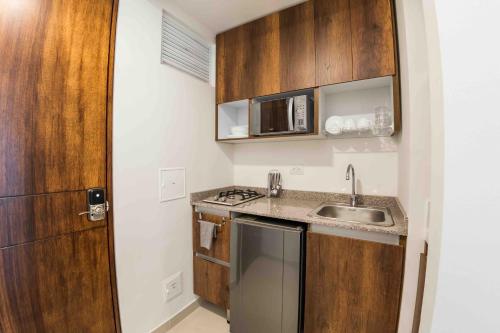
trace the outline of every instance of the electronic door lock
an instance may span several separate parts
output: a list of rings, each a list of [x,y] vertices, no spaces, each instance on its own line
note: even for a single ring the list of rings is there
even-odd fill
[[[106,213],[109,209],[109,204],[106,200],[105,194],[105,190],[101,188],[94,188],[87,190],[87,204],[88,210],[84,212],[81,212],[77,215],[87,215],[89,221],[97,221],[104,220]]]

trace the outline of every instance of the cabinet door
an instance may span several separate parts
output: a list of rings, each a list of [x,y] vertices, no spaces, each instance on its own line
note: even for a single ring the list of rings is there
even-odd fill
[[[245,26],[241,26],[218,35],[217,34],[216,41],[216,97],[217,103],[222,103],[230,101],[238,100],[247,98],[250,94],[250,81],[247,76],[248,62],[247,46],[249,29]]]
[[[248,66],[246,70],[246,75],[244,79],[247,80],[250,87],[249,93],[247,97],[252,97],[263,96],[278,93],[280,92],[280,67],[279,62],[280,58],[279,51],[280,53],[279,14],[275,13],[249,23],[245,26],[248,31],[248,41],[246,47],[247,48]]]
[[[308,232],[306,280],[305,333],[335,333],[339,332],[376,333],[395,333],[397,329],[403,267],[404,247],[377,243]]]
[[[385,76],[396,74],[393,22],[391,0],[350,0],[351,16],[352,44],[353,70],[353,79],[357,80]]]
[[[318,86],[350,81],[352,80],[352,61],[351,38],[350,5],[348,0],[315,0],[315,27],[316,49],[316,83]]]
[[[229,308],[229,268],[215,263],[210,262],[198,257],[194,257],[194,293],[206,301],[224,308]]]
[[[289,8],[279,12],[280,38],[280,91],[284,92],[313,87],[315,86],[315,52],[314,29],[314,5],[312,1],[311,1]]]
[[[219,103],[278,93],[280,89],[280,78],[279,53],[280,49],[279,22],[279,14],[275,13],[225,32],[217,36],[217,102]]]
[[[211,250],[208,250],[200,246],[200,225],[198,222],[199,214],[195,213],[193,217],[193,236],[194,252],[197,252],[207,256],[221,260],[225,262],[229,262],[230,234],[231,223],[229,213],[227,217],[203,213],[201,218],[205,221],[214,223],[221,227],[217,227],[217,238],[213,239]]]

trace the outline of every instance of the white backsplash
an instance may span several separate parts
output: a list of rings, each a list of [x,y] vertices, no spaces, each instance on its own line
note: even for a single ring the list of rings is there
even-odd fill
[[[392,138],[372,138],[374,139],[322,140],[316,140],[296,142],[283,142],[240,144],[235,145],[233,153],[233,166],[234,184],[262,187],[266,186],[267,172],[272,169],[278,169],[282,174],[284,188],[289,189],[312,191],[347,192],[351,191],[351,182],[345,180],[346,169],[349,163],[353,164],[356,170],[357,186],[358,193],[364,194],[396,196],[398,188],[398,151],[397,142]],[[293,174],[297,167],[304,169],[303,175],[297,175]]]

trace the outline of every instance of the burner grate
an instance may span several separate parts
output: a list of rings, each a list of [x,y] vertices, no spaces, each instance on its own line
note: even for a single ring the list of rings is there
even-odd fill
[[[218,203],[228,205],[235,205],[263,197],[264,195],[257,192],[257,191],[249,189],[229,189],[231,190],[222,191],[217,194],[213,199],[206,199],[203,201],[207,202]]]

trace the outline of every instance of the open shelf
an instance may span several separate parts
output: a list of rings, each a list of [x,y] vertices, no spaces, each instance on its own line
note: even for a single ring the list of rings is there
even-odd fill
[[[228,140],[249,139],[249,99],[241,100],[217,105],[217,140]]]
[[[321,119],[321,132],[331,138],[349,138],[366,137],[391,136],[397,132],[399,117],[399,106],[394,101],[394,85],[392,76],[378,78],[365,80],[320,87],[320,95],[319,99]],[[377,109],[379,116],[376,122]]]

